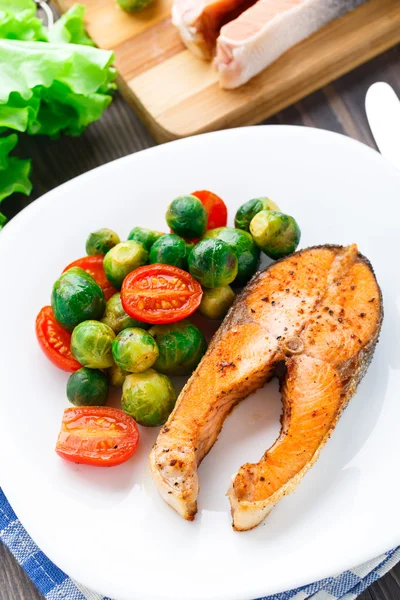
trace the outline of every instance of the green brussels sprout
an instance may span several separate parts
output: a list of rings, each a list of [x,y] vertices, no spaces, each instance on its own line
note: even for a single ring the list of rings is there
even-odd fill
[[[174,233],[186,239],[200,238],[205,233],[207,225],[208,217],[207,213],[203,205],[199,199],[191,195],[177,197],[169,206],[166,215],[166,221]]]
[[[148,329],[149,325],[127,315],[122,306],[120,295],[120,293],[116,293],[108,300],[106,306],[103,318],[101,321],[109,326],[117,334],[124,329],[130,327],[140,327],[144,329]]]
[[[209,288],[224,286],[234,281],[238,273],[238,261],[235,252],[224,241],[217,239],[206,239],[199,242],[192,250],[189,255],[188,262],[189,270],[191,275],[200,282],[202,286]]]
[[[235,253],[238,259],[238,274],[232,284],[234,286],[241,286],[245,285],[257,270],[260,262],[260,250],[249,233],[242,230],[226,227],[222,227],[207,231],[203,239],[219,239],[228,244]]]
[[[119,368],[116,364],[115,364],[108,369],[107,368],[107,373],[109,381],[110,384],[115,387],[122,387],[123,384],[128,373]]]
[[[159,356],[157,360],[154,364],[154,368],[159,372],[169,375],[190,375],[197,366],[205,352],[207,347],[205,339],[201,331],[187,319],[179,322],[165,325],[157,325],[152,327],[149,332],[154,338],[157,344],[159,351]]]
[[[145,330],[138,328],[127,328],[120,332],[113,342],[112,348],[112,352],[115,363],[124,371],[132,373],[139,373],[145,371],[155,363],[158,357],[159,353],[157,345],[152,336]]]
[[[152,427],[161,426],[166,422],[176,403],[176,393],[170,380],[166,375],[160,374],[153,369],[149,369],[143,373],[128,375],[123,385],[122,402],[122,408],[128,414],[140,425]]]
[[[150,264],[155,264],[155,263],[172,265],[183,269],[187,268],[187,256],[188,252],[185,241],[180,237],[174,234],[166,234],[159,238],[153,245],[150,252]]]
[[[76,406],[102,406],[106,404],[108,395],[108,381],[106,375],[100,371],[95,369],[90,369],[84,367],[71,374],[67,383],[67,396],[69,401]]]
[[[206,289],[203,291],[203,295],[201,303],[199,307],[199,312],[208,319],[219,320],[224,318],[235,299],[235,294],[229,285],[224,286],[211,289]]]
[[[248,232],[250,229],[250,223],[251,221],[257,213],[263,210],[267,210],[280,211],[280,209],[274,202],[267,198],[257,198],[248,201],[241,206],[238,210],[235,216],[235,226],[236,228],[244,230]]]
[[[115,337],[113,330],[107,325],[98,321],[92,320],[88,320],[81,323],[73,330],[71,340],[71,351],[75,359],[85,367],[92,369],[104,369],[113,365],[112,350],[112,343]]]
[[[89,319],[98,319],[102,317],[105,309],[106,303],[103,291],[91,275],[79,267],[74,267],[63,273],[55,283],[52,291],[51,304],[55,318],[62,327],[69,331],[71,331],[80,323]]]
[[[137,242],[143,245],[146,251],[150,252],[152,246],[158,238],[164,235],[164,233],[147,229],[140,227],[136,227],[132,229],[128,236],[128,240]]]
[[[118,244],[105,255],[104,262],[104,268],[107,278],[114,287],[120,289],[123,281],[128,274],[137,268],[147,263],[148,259],[148,253],[141,244],[135,241],[126,241]]]
[[[86,242],[86,251],[88,255],[105,255],[108,251],[119,243],[120,243],[120,238],[114,231],[104,228],[90,234]]]
[[[116,0],[118,5],[125,11],[128,12],[137,12],[145,8],[153,2],[153,0]]]
[[[256,243],[267,256],[273,259],[278,259],[287,256],[295,251],[300,241],[301,231],[293,217],[274,211],[265,210],[258,213],[252,220],[250,226],[250,230]]]

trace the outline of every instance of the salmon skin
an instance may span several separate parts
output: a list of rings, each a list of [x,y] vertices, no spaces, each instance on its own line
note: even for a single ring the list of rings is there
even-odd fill
[[[254,277],[238,298],[213,339],[206,354],[180,394],[174,410],[160,432],[150,456],[150,466],[155,483],[164,500],[188,521],[196,515],[199,486],[197,467],[215,443],[226,417],[237,403],[262,386],[276,374],[277,367],[286,366],[280,378],[283,405],[282,428],[278,439],[257,464],[244,464],[233,478],[228,495],[231,505],[234,530],[248,530],[261,522],[281,497],[292,491],[315,461],[367,368],[379,335],[383,314],[381,293],[370,263],[359,253],[356,245],[344,246],[324,246],[305,249],[275,263]]]

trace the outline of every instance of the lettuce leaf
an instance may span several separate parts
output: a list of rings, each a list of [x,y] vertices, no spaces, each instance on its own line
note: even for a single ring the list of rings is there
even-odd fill
[[[37,4],[32,0],[0,0],[0,38],[7,39],[16,39],[26,41],[47,41],[47,36],[46,31],[41,20],[36,17]]]
[[[92,47],[72,44],[51,44],[39,42],[23,42],[12,40],[0,40],[0,127],[7,127],[34,135],[41,134],[56,137],[63,133],[71,135],[79,135],[87,125],[100,118],[103,112],[111,102],[110,92],[115,88],[114,80],[117,72],[111,67],[114,57],[112,52],[100,50]]]
[[[66,43],[93,46],[94,48],[95,44],[86,33],[84,26],[84,21],[85,7],[81,5],[76,4],[57,20],[55,24],[48,30],[48,41],[55,44]]]
[[[111,93],[115,88],[116,71],[112,66],[114,56],[112,52],[97,49],[86,33],[84,27],[84,7],[76,4],[48,30],[36,16],[37,4],[32,0],[0,0],[0,135],[8,134],[12,131],[25,132],[32,135],[46,135],[56,139],[61,134],[78,135],[92,122],[99,119],[112,100]],[[29,194],[31,190],[29,179],[30,161],[8,156],[18,141],[16,134],[0,138],[0,201],[15,191]]]
[[[16,157],[10,157],[9,155],[16,145],[18,141],[18,137],[15,133],[5,137],[0,137],[0,202],[5,198],[15,192],[19,192],[29,196],[32,186],[29,177],[31,166],[31,160],[23,160]]]

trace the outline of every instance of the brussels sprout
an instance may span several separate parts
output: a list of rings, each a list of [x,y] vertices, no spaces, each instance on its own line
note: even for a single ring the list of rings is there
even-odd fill
[[[105,255],[104,262],[104,268],[107,278],[113,286],[119,289],[126,276],[135,269],[147,263],[148,259],[148,253],[141,244],[135,241],[126,241],[118,244]]]
[[[217,239],[206,239],[199,242],[192,250],[189,255],[188,262],[190,274],[201,283],[203,287],[211,288],[223,286],[229,284],[236,278],[238,271],[238,261],[235,253],[224,241]]]
[[[157,325],[152,327],[149,332],[154,338],[159,349],[159,356],[153,367],[158,371],[168,375],[190,375],[197,366],[205,352],[207,345],[204,337],[202,333],[197,327],[187,320],[184,320],[176,323],[165,325]]]
[[[199,312],[204,316],[210,319],[217,320],[223,319],[235,300],[235,294],[229,285],[210,289],[204,289],[203,295],[201,303],[199,307]]]
[[[235,227],[246,231],[250,231],[250,223],[251,221],[257,213],[263,210],[267,210],[280,211],[280,209],[274,202],[267,198],[257,198],[248,201],[239,208],[236,214],[235,219]]]
[[[125,11],[128,12],[136,12],[141,10],[145,8],[154,1],[152,0],[116,0],[118,5]]]
[[[168,208],[166,215],[166,219],[169,226],[173,232],[182,237],[188,239],[199,238],[205,233],[207,225],[208,217],[206,210],[200,200],[193,195],[179,197],[172,202]]]
[[[113,330],[107,325],[98,321],[88,320],[79,324],[73,331],[71,339],[71,350],[75,359],[85,367],[93,369],[104,369],[113,365],[112,352],[112,343],[115,337]]]
[[[149,253],[152,246],[158,238],[164,235],[164,233],[147,229],[140,227],[136,227],[129,232],[128,240],[137,242],[143,245],[143,246]]]
[[[176,399],[176,394],[172,384],[167,376],[159,373],[152,369],[149,369],[143,373],[128,375],[123,385],[122,402],[122,407],[124,411],[132,417],[135,421],[141,425],[154,427],[163,425],[167,420],[175,405]]]
[[[139,373],[145,371],[154,364],[158,357],[159,353],[157,345],[152,336],[145,330],[138,328],[127,328],[120,332],[113,342],[112,349],[113,357],[116,364],[123,370],[132,373]]]
[[[153,245],[150,252],[150,264],[156,264],[154,263],[174,265],[182,269],[187,268],[187,249],[185,241],[175,234],[166,234],[159,238]]]
[[[119,236],[113,231],[106,228],[104,228],[90,234],[86,242],[86,251],[88,255],[104,255],[112,248],[120,242]]]
[[[251,235],[247,232],[242,230],[227,227],[223,227],[207,231],[203,239],[219,239],[228,244],[235,253],[238,259],[238,273],[236,278],[231,285],[235,286],[241,286],[245,285],[258,269],[260,258],[260,252]]]
[[[51,302],[54,315],[59,324],[67,330],[71,331],[80,323],[89,319],[98,319],[102,317],[105,309],[106,303],[103,291],[91,275],[79,267],[73,267],[61,275],[53,286]]]
[[[300,241],[301,231],[293,217],[274,211],[265,210],[260,212],[252,219],[250,227],[251,233],[256,243],[267,256],[273,259],[278,259],[287,256],[295,251]]]
[[[107,377],[101,371],[87,368],[82,368],[71,374],[68,380],[67,387],[67,396],[70,402],[76,406],[102,406],[106,404],[108,395],[108,384]]]
[[[120,295],[120,293],[116,293],[107,302],[102,322],[108,325],[117,334],[124,329],[130,327],[140,327],[144,329],[148,329],[149,325],[133,318],[126,314],[122,306]]]
[[[118,366],[114,364],[113,366],[108,369],[107,368],[107,373],[109,381],[110,384],[115,387],[122,387],[123,384],[128,373],[119,368]]]

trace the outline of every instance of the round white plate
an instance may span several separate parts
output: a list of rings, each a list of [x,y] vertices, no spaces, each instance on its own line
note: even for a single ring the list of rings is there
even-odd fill
[[[400,543],[398,459],[400,455],[399,234],[400,210],[400,174],[373,150],[342,136],[314,129],[272,126],[219,132],[168,144],[127,157],[90,172],[55,189],[23,211],[0,234],[0,329],[0,483],[22,522],[42,550],[72,578],[116,600],[247,600],[302,585],[350,568]],[[143,429],[140,450],[127,464],[107,470],[67,464],[55,454],[54,448],[64,408],[69,406],[65,396],[66,374],[51,366],[35,340],[34,323],[39,309],[49,302],[52,284],[66,265],[83,254],[87,232],[107,226],[125,236],[136,224],[166,231],[164,216],[167,205],[174,197],[201,188],[212,189],[227,201],[231,223],[237,206],[253,197],[267,194],[298,221],[302,229],[301,247],[327,243],[356,243],[373,264],[384,295],[385,317],[381,339],[368,372],[317,463],[292,496],[283,499],[261,526],[247,533],[233,533],[226,494],[231,475],[245,462],[258,460],[279,430],[280,400],[275,381],[243,403],[228,417],[220,438],[200,468],[199,512],[194,522],[185,522],[161,500],[152,481],[146,459],[158,430]]]

